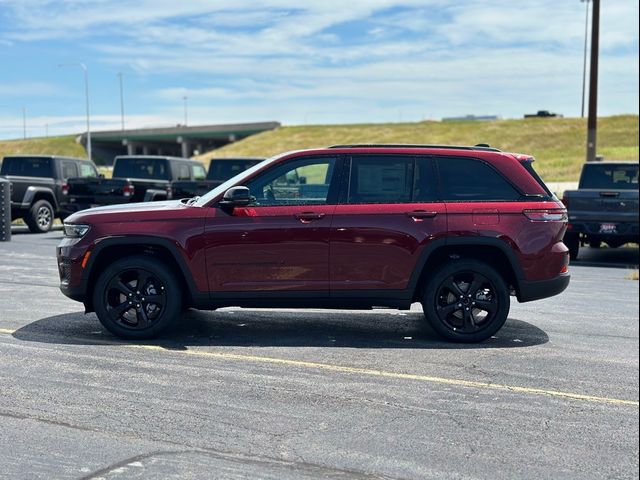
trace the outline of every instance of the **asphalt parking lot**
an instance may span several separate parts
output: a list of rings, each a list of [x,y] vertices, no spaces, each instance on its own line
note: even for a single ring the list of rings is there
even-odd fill
[[[562,296],[528,304],[513,303],[509,320],[497,337],[478,345],[445,344],[423,327],[418,304],[410,313],[383,309],[370,312],[223,309],[215,312],[188,311],[181,326],[157,341],[137,344],[120,341],[104,332],[93,314],[83,315],[83,307],[60,294],[54,252],[62,232],[29,236],[16,227],[12,243],[0,243],[0,478],[341,478],[494,478],[638,478],[638,281],[628,279],[630,271],[622,266],[637,265],[638,249],[581,251],[581,261],[572,266],[572,284]]]

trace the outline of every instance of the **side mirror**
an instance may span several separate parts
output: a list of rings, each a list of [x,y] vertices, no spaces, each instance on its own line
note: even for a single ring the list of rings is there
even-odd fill
[[[248,188],[244,186],[237,186],[233,187],[226,191],[220,203],[222,206],[233,207],[240,207],[249,205],[254,199],[250,194],[250,192]]]

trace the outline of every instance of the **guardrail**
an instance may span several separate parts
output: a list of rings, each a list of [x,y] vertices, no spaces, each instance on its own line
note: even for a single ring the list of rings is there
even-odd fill
[[[11,240],[11,205],[10,201],[11,197],[10,187],[11,185],[9,181],[3,178],[0,178],[0,242]]]

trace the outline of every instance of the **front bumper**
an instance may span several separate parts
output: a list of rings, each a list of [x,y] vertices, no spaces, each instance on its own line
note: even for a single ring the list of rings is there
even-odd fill
[[[522,303],[546,298],[560,294],[567,288],[570,282],[570,274],[566,273],[551,279],[535,281],[531,281],[521,280],[518,296],[518,300]]]

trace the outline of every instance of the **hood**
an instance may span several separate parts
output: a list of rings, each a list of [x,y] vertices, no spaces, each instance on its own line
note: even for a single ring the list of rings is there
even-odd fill
[[[77,212],[66,218],[64,223],[80,223],[92,221],[100,221],[100,217],[105,217],[114,215],[123,216],[124,221],[127,214],[132,214],[131,220],[136,220],[139,216],[135,214],[143,214],[149,212],[156,212],[169,211],[187,208],[185,204],[180,200],[170,200],[166,201],[129,203],[97,207]]]

